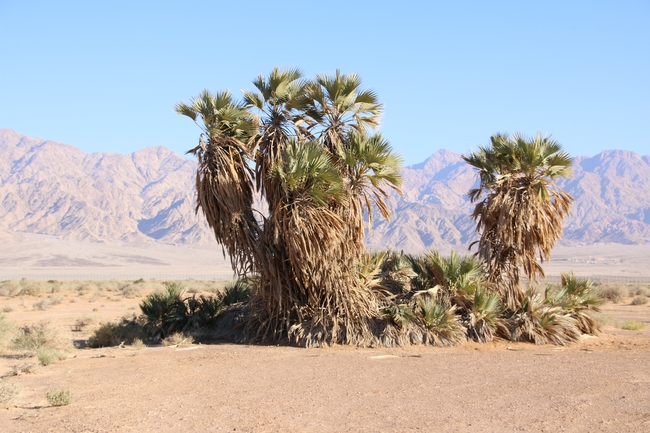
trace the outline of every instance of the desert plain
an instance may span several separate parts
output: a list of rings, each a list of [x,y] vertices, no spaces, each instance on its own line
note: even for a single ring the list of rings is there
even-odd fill
[[[618,303],[606,302],[602,308],[603,333],[564,347],[499,341],[483,344],[468,342],[449,348],[410,346],[394,348],[360,348],[339,346],[314,349],[261,345],[239,345],[223,342],[196,344],[188,340],[169,345],[143,345],[90,349],[83,344],[101,323],[139,312],[138,305],[143,296],[160,286],[160,276],[182,275],[183,286],[196,293],[223,283],[194,280],[190,275],[228,274],[229,268],[218,248],[166,248],[96,246],[91,248],[44,240],[22,243],[22,257],[12,244],[0,254],[0,280],[17,279],[19,275],[61,278],[64,290],[33,295],[0,297],[0,308],[8,321],[18,326],[46,321],[71,343],[62,361],[20,372],[16,366],[39,361],[8,351],[0,357],[1,380],[21,390],[8,409],[0,408],[0,432],[204,432],[213,431],[264,432],[476,432],[542,431],[591,432],[650,432],[650,304],[632,305],[631,287],[650,290],[649,249],[645,246],[559,247],[554,253],[554,260],[546,267],[549,277],[570,269],[583,276],[608,275],[614,278],[631,277],[637,282],[625,284],[624,297]],[[135,292],[102,290],[78,277],[110,276],[141,276],[145,280]],[[70,390],[73,401],[68,405],[54,408],[45,397],[52,389]],[[635,322],[646,326],[636,330],[623,330],[624,324]],[[46,299],[57,299],[42,310],[36,306]],[[78,283],[64,279],[74,275]]]

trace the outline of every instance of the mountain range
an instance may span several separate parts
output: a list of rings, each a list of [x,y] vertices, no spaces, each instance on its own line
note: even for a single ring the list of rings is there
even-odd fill
[[[214,245],[215,241],[201,214],[195,214],[194,188],[196,163],[163,147],[150,147],[127,155],[106,152],[86,153],[70,145],[29,137],[8,129],[0,129],[0,201],[0,240],[11,240],[23,233],[50,235],[65,240],[110,244],[163,244]],[[376,218],[366,240],[372,249],[389,248],[418,253],[431,248],[442,250],[464,249],[476,238],[475,225],[470,217],[472,206],[465,194],[477,183],[475,171],[463,161],[460,154],[447,150],[438,150],[424,162],[403,168],[403,197],[393,193],[388,199],[394,216],[387,221]],[[650,157],[623,150],[609,150],[592,157],[574,157],[573,176],[558,183],[575,198],[570,217],[565,221],[563,245],[586,245],[599,242],[629,244],[650,244]]]

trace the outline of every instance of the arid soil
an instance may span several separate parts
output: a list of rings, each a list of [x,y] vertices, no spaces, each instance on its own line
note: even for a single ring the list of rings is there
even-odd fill
[[[629,298],[619,304],[606,304],[602,310],[609,318],[603,333],[567,347],[539,346],[501,341],[487,344],[466,343],[453,348],[411,347],[388,349],[359,349],[345,346],[321,349],[223,344],[93,349],[70,349],[66,360],[3,380],[19,386],[22,391],[9,409],[0,409],[0,432],[198,432],[217,431],[260,432],[488,432],[530,431],[609,432],[650,432],[650,305],[632,306]],[[84,340],[92,329],[77,333],[70,329],[78,318],[93,317],[96,323],[134,312],[139,299],[112,299],[63,293],[64,302],[36,312],[30,306],[41,298],[0,298],[0,308],[12,304],[5,316],[17,325],[48,319],[64,328],[71,339]],[[53,388],[68,389],[74,396],[70,406],[51,407],[44,395]],[[21,360],[11,355],[0,356],[0,375],[5,375]],[[646,328],[635,331],[622,330],[620,324],[631,320],[645,323]]]
[[[102,279],[111,278],[134,279],[140,278],[179,279],[194,278],[198,279],[223,278],[233,274],[230,262],[224,258],[221,247],[217,244],[200,246],[148,244],[119,245],[75,242],[42,235],[23,234],[17,239],[0,239],[3,243],[0,252],[0,280],[27,278],[32,279]],[[618,281],[624,281],[625,277],[638,278],[650,283],[650,266],[648,262],[650,255],[650,245],[593,244],[586,246],[558,246],[552,251],[552,261],[543,265],[548,276],[557,277],[563,272],[573,271],[578,277],[605,276],[614,277]],[[465,254],[467,249],[459,247],[456,251]],[[440,250],[445,255],[452,250]]]

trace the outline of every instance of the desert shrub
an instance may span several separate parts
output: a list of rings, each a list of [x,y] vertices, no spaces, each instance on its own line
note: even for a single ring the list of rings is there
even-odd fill
[[[11,312],[15,310],[15,307],[12,305],[6,304],[2,309],[3,312],[6,313]]]
[[[51,306],[61,304],[63,301],[63,297],[55,295],[51,295],[47,297],[49,298],[43,299],[33,304],[32,308],[35,310],[43,311],[51,307]]]
[[[62,283],[56,280],[48,280],[47,283],[49,284],[49,288],[48,288],[51,293],[56,293],[61,291],[62,289]]]
[[[171,346],[181,346],[190,344],[192,341],[192,337],[188,334],[180,332],[176,332],[166,337],[163,341],[163,345],[168,347]]]
[[[116,346],[122,344],[133,344],[136,340],[140,340],[143,336],[143,329],[142,322],[134,316],[122,318],[119,322],[109,322],[101,324],[100,326],[87,341],[87,346],[95,348]]]
[[[36,355],[38,359],[42,366],[47,366],[55,362],[60,361],[66,359],[66,355],[59,350],[47,347],[44,347],[37,350]]]
[[[141,294],[141,286],[138,284],[132,284],[125,286],[120,289],[121,294],[126,298],[132,299],[140,296]]]
[[[130,344],[132,348],[136,349],[140,349],[146,347],[142,339],[138,338],[135,338],[131,344]]]
[[[12,404],[15,399],[20,393],[20,389],[17,385],[3,381],[4,380],[0,379],[0,407],[9,408]]]
[[[19,284],[14,281],[8,280],[9,281],[4,281],[0,283],[0,296],[11,297],[17,295],[20,290]]]
[[[647,297],[643,295],[638,295],[631,301],[631,305],[644,305],[648,303],[649,301],[648,297]]]
[[[32,282],[27,282],[21,281],[20,285],[20,289],[16,296],[37,296],[41,295],[43,291],[39,284]]]
[[[32,309],[34,310],[43,311],[47,309],[52,305],[50,300],[48,299],[44,299],[42,300],[37,302],[32,305]]]
[[[133,280],[133,284],[141,284],[145,282],[146,281],[142,278],[140,278],[138,279],[134,281]]]
[[[68,390],[63,390],[56,389],[49,391],[46,395],[47,400],[51,406],[59,407],[60,406],[64,406],[68,405],[72,403],[72,393]]]
[[[622,301],[624,296],[624,292],[620,287],[616,286],[602,286],[598,288],[598,293],[601,298],[606,299],[614,303],[618,303]]]
[[[93,294],[88,301],[90,303],[96,302],[96,301],[102,297],[102,293],[100,291],[93,293]]]
[[[633,330],[631,331],[643,329],[645,326],[645,324],[641,322],[635,321],[628,321],[623,324],[621,328],[625,330]]]
[[[650,288],[646,287],[640,287],[639,288],[638,287],[633,295],[642,296],[650,297]]]
[[[46,348],[64,351],[70,348],[70,341],[62,335],[60,329],[54,326],[49,321],[42,321],[35,325],[28,325],[21,327],[13,341],[13,349],[25,352],[30,356],[36,355],[39,349]]]
[[[121,287],[120,284],[119,284],[115,281],[109,280],[111,281],[101,281],[96,283],[99,290],[103,291],[114,292],[119,291]]]
[[[95,323],[95,319],[91,317],[85,316],[81,318],[78,318],[73,326],[73,331],[79,332],[81,331],[90,325]]]
[[[83,283],[77,287],[77,291],[80,292],[88,292],[99,289],[98,288],[94,283],[87,282]]]

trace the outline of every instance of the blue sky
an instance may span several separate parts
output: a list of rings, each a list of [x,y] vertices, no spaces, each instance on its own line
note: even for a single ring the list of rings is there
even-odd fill
[[[487,142],[494,132],[550,133],[573,155],[593,155],[605,149],[627,149],[650,155],[650,139],[646,133],[650,120],[650,1],[624,1],[404,1],[400,2],[350,1],[307,2],[131,1],[96,2],[0,0],[0,128],[11,128],[23,134],[67,143],[87,151],[110,151],[126,153],[149,146],[163,145],[180,153],[195,146],[200,130],[188,119],[173,113],[173,106],[207,88],[215,91],[228,88],[235,92],[252,87],[251,80],[275,67],[301,67],[307,76],[339,70],[360,73],[366,86],[375,90],[386,106],[381,130],[409,164],[418,163],[442,147],[463,153]]]

